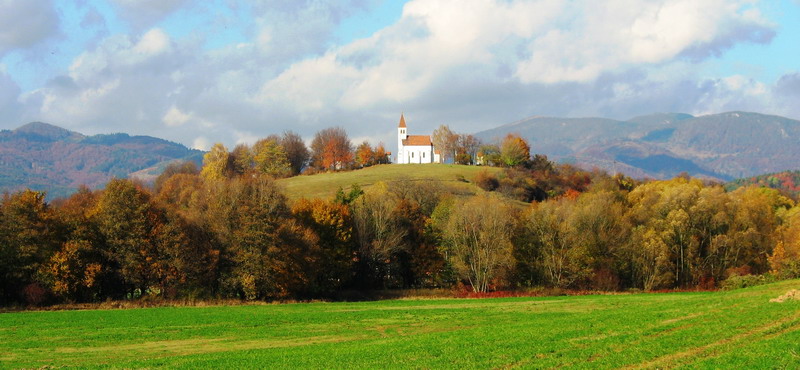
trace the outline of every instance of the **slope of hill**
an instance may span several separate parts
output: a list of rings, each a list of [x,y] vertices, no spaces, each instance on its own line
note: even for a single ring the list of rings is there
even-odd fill
[[[439,184],[452,193],[475,194],[483,191],[472,182],[477,174],[482,171],[499,172],[500,168],[457,165],[427,164],[406,164],[402,165],[379,165],[353,171],[325,173],[281,179],[277,181],[285,190],[285,194],[292,199],[307,198],[328,198],[333,197],[339,188],[347,190],[356,184],[364,190],[381,181],[388,183],[400,181],[426,182]]]
[[[755,185],[761,187],[766,187],[776,189],[784,194],[789,196],[796,200],[800,199],[800,170],[786,171],[738,179],[725,184],[725,188],[730,191],[744,186]]]
[[[129,177],[133,172],[162,167],[167,162],[182,159],[196,160],[201,157],[202,151],[189,149],[182,145],[153,137],[121,134],[87,136],[45,123],[33,122],[16,129],[0,131],[0,191],[12,191],[24,188],[47,191],[50,198],[68,195],[82,184],[94,188],[104,185],[111,177]]]
[[[663,113],[637,117],[622,121],[599,118],[557,118],[535,117],[475,134],[483,140],[491,140],[512,132],[517,133],[529,140],[534,152],[548,155],[551,159],[571,162],[584,167],[597,167],[638,177],[669,178],[683,172],[699,177],[723,180],[800,168],[796,160],[800,154],[800,121],[777,116],[743,112],[729,112],[696,117],[679,113]]]

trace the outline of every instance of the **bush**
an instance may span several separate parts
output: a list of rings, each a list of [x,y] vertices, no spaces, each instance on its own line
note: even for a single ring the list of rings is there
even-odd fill
[[[493,175],[489,173],[485,169],[477,174],[474,180],[475,184],[485,191],[493,191],[497,189],[500,185],[498,179]]]
[[[776,276],[772,274],[756,275],[746,274],[748,275],[732,275],[722,282],[721,287],[726,290],[738,289],[761,285],[772,283],[778,280]]]

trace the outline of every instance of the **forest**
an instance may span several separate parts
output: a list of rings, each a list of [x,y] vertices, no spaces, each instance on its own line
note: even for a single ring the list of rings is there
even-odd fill
[[[479,292],[541,288],[610,291],[638,290],[711,289],[748,279],[800,278],[800,209],[794,200],[774,189],[749,186],[727,192],[722,185],[682,176],[666,181],[639,181],[598,171],[585,171],[533,154],[523,138],[511,134],[495,145],[483,145],[469,135],[459,135],[442,126],[432,136],[450,162],[504,167],[498,175],[484,172],[469,180],[484,190],[479,195],[454,194],[436,181],[385,181],[362,191],[358,186],[340,190],[333,199],[302,199],[290,202],[274,180],[281,177],[350,170],[389,162],[383,146],[352,145],[343,128],[331,128],[318,132],[308,149],[299,135],[289,132],[230,150],[218,143],[205,156],[202,169],[191,163],[173,164],[151,185],[125,179],[112,179],[102,191],[84,188],[69,197],[47,202],[43,193],[28,190],[4,195],[0,204],[0,305],[27,305],[145,299],[212,299],[271,300],[328,298],[345,291],[421,288],[461,289]]]

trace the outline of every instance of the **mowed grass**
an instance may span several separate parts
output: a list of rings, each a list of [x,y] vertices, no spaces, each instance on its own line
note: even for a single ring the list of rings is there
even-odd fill
[[[800,301],[770,304],[769,300],[800,286],[800,281],[794,280],[736,291],[531,298],[403,300],[347,303],[312,303],[268,305],[0,313],[0,368],[59,366],[140,368],[161,366],[198,368],[236,367],[391,368],[581,367],[604,368],[632,367],[659,368],[678,366],[729,368],[795,368],[800,366]]]
[[[502,170],[494,167],[436,164],[409,164],[404,165],[390,164],[370,167],[358,170],[326,173],[304,176],[299,176],[283,179],[277,181],[284,189],[290,199],[308,198],[306,199],[319,198],[326,199],[334,196],[339,187],[346,190],[356,183],[365,190],[379,181],[389,182],[400,180],[425,181],[435,181],[456,192],[471,194],[480,193],[481,189],[474,185],[473,180],[478,173],[485,170],[491,173],[496,173]]]

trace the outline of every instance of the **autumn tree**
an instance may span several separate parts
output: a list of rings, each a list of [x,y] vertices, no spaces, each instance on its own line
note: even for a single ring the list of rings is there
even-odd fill
[[[526,163],[530,158],[530,147],[525,139],[516,134],[508,134],[503,140],[500,146],[500,159],[505,166],[512,167],[518,166]]]
[[[532,204],[521,220],[521,230],[515,251],[515,255],[518,262],[518,272],[521,276],[523,283],[533,285],[540,280],[551,286],[563,288],[574,287],[576,283],[588,280],[591,273],[591,263],[590,256],[584,245],[577,243],[577,235],[569,220],[570,216],[575,209],[577,200],[567,198]]]
[[[491,144],[484,144],[479,146],[478,150],[476,153],[476,159],[475,157],[476,164],[482,165],[495,166],[499,166],[502,162],[501,163],[500,149],[497,145]]]
[[[279,137],[269,137],[255,142],[252,149],[255,168],[257,172],[278,178],[285,177],[291,173],[291,166],[286,153],[283,148],[279,143]]]
[[[194,270],[195,265],[187,267],[187,262],[196,257],[201,259],[205,253],[196,249],[199,245],[190,239],[184,222],[175,216],[171,216],[154,202],[150,194],[136,184],[128,180],[115,179],[109,182],[98,202],[96,213],[99,229],[107,245],[106,254],[119,270],[119,274],[127,286],[129,295],[166,294],[173,296]],[[196,264],[201,265],[206,262]]]
[[[198,175],[200,172],[195,162],[191,161],[184,161],[178,162],[170,163],[155,180],[154,185],[155,192],[159,192],[164,183],[170,178],[175,175],[182,174]]]
[[[349,208],[346,204],[324,201],[319,199],[311,200],[301,199],[292,206],[292,213],[295,219],[301,224],[314,232],[318,241],[318,247],[315,254],[304,256],[315,261],[313,271],[316,272],[313,283],[313,289],[318,293],[329,293],[349,283],[352,277],[353,269],[353,261],[356,254],[352,216]]]
[[[98,194],[83,186],[74,194],[57,205],[55,214],[62,228],[60,248],[52,254],[41,271],[54,294],[67,301],[83,302],[108,298],[120,298],[123,293],[122,282],[118,279],[108,255],[103,252],[104,242],[99,230],[94,213],[98,198]]]
[[[200,174],[207,180],[222,180],[228,176],[229,168],[229,154],[227,149],[222,143],[215,143],[210,151],[205,154],[203,160],[203,166]]]
[[[203,196],[204,183],[203,178],[197,175],[181,173],[170,177],[159,187],[159,191],[155,195],[156,201],[168,208],[179,213],[184,217],[188,216],[196,206],[199,197]]]
[[[511,208],[502,201],[493,197],[484,195],[470,198],[456,207],[450,216],[444,235],[447,247],[449,251],[451,262],[461,277],[469,282],[475,292],[485,292],[489,290],[493,282],[504,274],[513,264],[513,248],[511,240],[515,219]]]
[[[292,174],[295,175],[300,174],[305,167],[310,157],[309,151],[299,134],[292,131],[285,131],[280,140],[280,144],[283,148],[288,160],[290,164]]]
[[[375,153],[373,149],[367,141],[363,141],[356,149],[355,154],[355,162],[356,166],[363,168],[375,164]]]
[[[251,173],[254,171],[255,165],[255,160],[253,150],[246,144],[242,143],[236,145],[231,153],[228,161],[231,165],[231,170],[234,174],[239,176]]]
[[[457,136],[455,154],[455,163],[466,165],[475,164],[475,159],[480,146],[480,142],[477,138],[470,134],[461,134]]]
[[[37,278],[38,273],[49,257],[57,249],[58,243],[56,232],[57,228],[51,209],[45,200],[45,193],[26,190],[9,195],[4,194],[0,208],[0,297],[4,303],[16,301],[21,298],[29,303],[38,304],[42,302],[44,298],[43,288]]]
[[[389,266],[393,255],[403,248],[403,239],[408,232],[400,226],[395,214],[397,200],[389,191],[388,187],[385,183],[379,182],[371,187],[365,194],[357,199],[353,206],[353,218],[357,235],[360,269],[361,274],[365,275],[362,280],[381,282],[379,287],[385,287],[387,283],[393,279]]]
[[[353,152],[352,145],[345,130],[340,127],[332,127],[317,132],[311,144],[311,149],[312,153],[311,158],[312,166],[320,170],[336,170],[347,169],[352,165],[353,159]]]
[[[220,250],[220,293],[233,296],[248,300],[284,297],[304,291],[309,280],[307,273],[312,272],[305,259],[304,248],[314,248],[313,236],[307,233],[293,221],[285,198],[269,175],[231,179],[226,183],[208,183],[207,197],[208,203],[203,206],[203,223],[216,237]]]
[[[394,214],[398,222],[398,229],[405,230],[402,243],[403,247],[394,257],[395,263],[398,267],[398,275],[402,280],[402,286],[407,288],[412,287],[433,287],[442,286],[445,282],[446,262],[439,249],[439,241],[436,234],[431,227],[431,222],[418,203],[408,199],[400,199],[395,207]]]
[[[158,267],[154,265],[157,250],[154,241],[154,234],[155,224],[161,221],[152,206],[149,195],[130,181],[115,179],[108,183],[97,205],[96,213],[99,229],[108,246],[107,255],[118,267],[122,278],[128,286],[128,293],[133,294],[136,288],[143,296],[157,279],[157,273]]]
[[[373,152],[374,160],[372,161],[376,164],[386,164],[390,163],[389,156],[385,149],[384,143],[380,142],[375,148]]]

